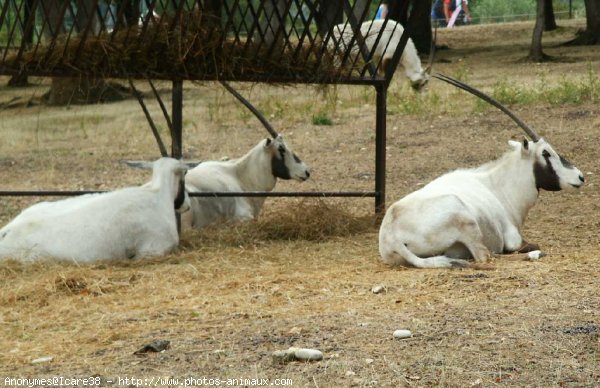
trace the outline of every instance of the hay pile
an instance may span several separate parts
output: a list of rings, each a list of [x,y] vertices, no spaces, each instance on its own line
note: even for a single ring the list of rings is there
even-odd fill
[[[143,26],[121,27],[111,33],[103,32],[99,35],[86,37],[64,36],[29,51],[17,61],[16,55],[6,61],[12,65],[27,72],[109,78],[137,78],[209,80],[218,79],[260,81],[302,81],[317,82],[321,79],[335,79],[351,73],[356,65],[338,65],[342,62],[333,58],[320,39],[308,40],[303,44],[290,37],[272,44],[251,37],[235,36],[221,29],[219,23],[215,23],[198,12],[185,12],[176,23],[166,17]]]
[[[350,213],[342,207],[333,205],[321,199],[303,199],[298,201],[293,205],[261,215],[257,220],[247,222],[222,224],[207,227],[197,232],[193,232],[183,240],[183,246],[188,249],[193,249],[210,244],[227,245],[225,246],[255,245],[267,241],[306,241],[321,242],[337,238],[343,238],[367,232],[373,232],[377,230],[376,223],[373,215],[357,216]]]

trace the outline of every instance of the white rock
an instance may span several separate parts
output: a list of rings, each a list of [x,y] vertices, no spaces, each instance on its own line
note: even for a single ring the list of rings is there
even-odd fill
[[[527,254],[527,258],[531,261],[536,261],[545,256],[546,254],[539,250],[535,250],[533,251],[532,251]]]
[[[412,334],[410,330],[401,329],[394,331],[393,336],[393,337],[399,339],[408,338],[412,337]]]
[[[374,361],[374,359],[368,358],[366,360],[365,358],[365,363],[368,364],[372,364]]]
[[[290,348],[289,351],[293,349],[293,353],[296,359],[303,361],[319,361],[323,359],[323,353],[317,349],[301,348]]]
[[[32,359],[31,364],[38,364],[52,361],[53,359],[53,357],[51,356],[44,356],[46,357],[41,357],[33,360]]]
[[[289,362],[294,361],[296,358],[293,351],[287,350],[277,350],[279,351],[274,351],[272,354],[273,362],[277,364],[281,364]]]
[[[380,284],[372,287],[371,291],[373,292],[371,293],[377,294],[381,293],[385,291],[386,291],[386,289],[385,285],[381,284]]]

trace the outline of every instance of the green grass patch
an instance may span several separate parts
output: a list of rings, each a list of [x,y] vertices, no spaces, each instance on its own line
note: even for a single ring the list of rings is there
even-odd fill
[[[333,122],[331,118],[326,114],[328,113],[320,112],[312,116],[312,124],[314,125],[325,126],[329,126],[333,124]]]
[[[578,79],[570,79],[563,77],[556,85],[549,85],[542,73],[538,75],[538,79],[534,87],[523,86],[506,80],[501,80],[494,85],[492,96],[501,102],[507,104],[518,104],[547,103],[552,105],[571,104],[579,104],[587,102],[596,103],[600,101],[600,79],[589,65],[587,75]]]

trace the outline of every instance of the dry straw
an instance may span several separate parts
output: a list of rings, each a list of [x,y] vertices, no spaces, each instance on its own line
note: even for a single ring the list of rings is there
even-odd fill
[[[345,237],[376,230],[375,218],[371,215],[357,216],[347,211],[341,206],[335,206],[321,199],[303,199],[290,206],[262,215],[256,220],[243,223],[231,223],[226,226],[220,225],[205,228],[199,232],[197,237],[185,238],[187,248],[191,248],[196,244],[203,245],[216,242],[220,245],[228,245],[235,246],[260,243],[266,241],[289,241],[293,240],[321,242],[334,238]]]
[[[62,75],[85,75],[104,78],[121,77],[167,79],[230,79],[267,81],[272,80],[304,80],[317,81],[322,78],[335,78],[351,72],[355,64],[340,66],[341,60],[335,60],[320,38],[311,38],[301,42],[289,36],[269,44],[259,37],[244,37],[238,32],[232,35],[221,29],[219,24],[203,16],[199,11],[182,13],[177,24],[165,16],[144,26],[136,26],[117,29],[111,33],[103,32],[96,36],[77,37],[61,36],[24,54],[16,64],[16,57],[11,58],[15,66],[30,72],[38,72]]]

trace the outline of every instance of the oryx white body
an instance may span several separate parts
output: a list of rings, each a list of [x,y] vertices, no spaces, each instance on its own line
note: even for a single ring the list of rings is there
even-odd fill
[[[383,262],[392,265],[403,265],[425,268],[460,266],[468,265],[466,259],[472,258],[478,262],[484,261],[493,253],[514,252],[522,246],[521,228],[530,209],[536,202],[539,189],[555,191],[567,188],[580,187],[584,180],[580,171],[555,152],[544,139],[534,142],[509,142],[514,149],[499,159],[477,168],[457,170],[441,176],[422,188],[404,197],[389,208],[382,222],[379,235],[379,248]]]
[[[309,169],[287,146],[280,135],[273,139],[267,139],[260,142],[241,158],[227,161],[209,161],[201,163],[189,171],[186,177],[186,189],[188,193],[201,192],[233,192],[272,191],[276,185],[277,179],[292,179],[300,181],[306,180],[310,175]],[[258,216],[265,201],[265,197],[191,197],[191,211],[182,214],[182,224],[183,228],[193,227],[198,229],[215,222],[228,220],[241,221],[252,219]]]
[[[0,230],[0,258],[12,258],[18,260],[32,260],[50,258],[86,263],[107,259],[136,258],[166,254],[176,247],[179,241],[174,208],[174,202],[183,192],[180,186],[186,167],[179,161],[169,158],[162,158],[153,163],[153,176],[151,182],[141,187],[130,187],[107,193],[84,195],[54,202],[41,202],[26,209],[12,221]]]
[[[404,31],[403,25],[392,20],[373,20],[375,21],[364,22],[360,27],[361,34],[365,40],[365,45],[369,53],[373,51],[372,59],[375,64],[379,64],[378,71],[385,72],[389,64],[395,53],[396,48]],[[418,90],[426,85],[430,77],[423,68],[413,41],[409,37],[399,62],[404,68],[406,76],[409,78],[413,87]],[[339,46],[341,41],[344,51],[348,45],[353,44],[352,51],[354,55],[359,55],[359,46],[353,32],[350,22],[336,25],[333,29],[334,37],[331,43]],[[373,47],[377,41],[377,46]]]

